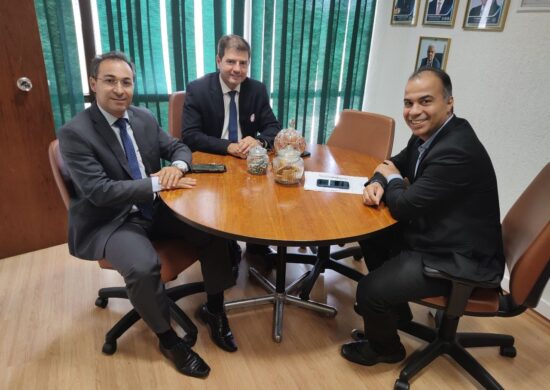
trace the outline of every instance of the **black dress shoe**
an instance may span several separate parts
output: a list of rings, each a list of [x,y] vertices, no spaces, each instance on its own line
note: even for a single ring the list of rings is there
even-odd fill
[[[174,363],[178,371],[186,375],[199,378],[203,378],[207,377],[210,371],[210,367],[203,361],[201,357],[190,348],[186,343],[182,341],[169,349],[160,344],[159,347],[164,356],[166,357]]]
[[[343,345],[341,349],[341,355],[346,359],[352,362],[367,366],[371,366],[380,363],[396,363],[403,360],[406,356],[406,351],[401,343],[399,347],[396,351],[388,354],[380,354],[375,351],[366,340],[347,343]]]
[[[274,268],[274,255],[277,253],[268,246],[264,245],[246,243],[246,255],[249,262],[253,264],[255,261],[260,260],[261,262],[261,266],[267,271],[268,271]]]
[[[211,339],[221,348],[229,352],[233,352],[237,351],[237,346],[230,328],[228,322],[225,312],[217,314],[212,313],[207,309],[206,305],[202,305],[198,311],[198,317],[209,327]]]

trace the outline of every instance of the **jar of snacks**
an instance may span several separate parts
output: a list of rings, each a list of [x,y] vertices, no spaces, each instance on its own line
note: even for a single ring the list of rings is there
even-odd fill
[[[273,173],[276,182],[282,184],[297,184],[301,179],[304,172],[304,164],[303,160],[300,156],[301,152],[295,149],[290,145],[288,145],[284,148],[279,150],[273,161]]]
[[[255,175],[262,175],[266,174],[269,162],[269,158],[266,149],[260,146],[255,146],[250,149],[248,154],[247,161],[248,172]]]
[[[274,147],[276,154],[282,149],[289,145],[300,152],[300,154],[304,152],[306,145],[304,137],[301,136],[299,132],[292,127],[288,128],[280,131],[275,138],[274,143]]]

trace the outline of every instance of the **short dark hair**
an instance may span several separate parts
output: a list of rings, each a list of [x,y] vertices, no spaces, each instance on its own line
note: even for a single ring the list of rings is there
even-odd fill
[[[133,75],[134,80],[135,78],[135,66],[123,52],[117,51],[109,51],[111,52],[104,53],[96,56],[92,59],[90,69],[90,77],[97,78],[100,64],[102,62],[105,60],[117,60],[122,61],[128,64],[131,68]]]
[[[444,97],[447,98],[452,96],[452,83],[449,75],[444,71],[440,69],[432,67],[421,67],[414,72],[409,78],[409,81],[413,79],[418,78],[422,73],[426,72],[430,72],[434,74],[438,78],[439,78],[443,85]]]
[[[246,51],[248,54],[248,58],[250,58],[250,46],[246,40],[240,36],[236,35],[224,35],[219,39],[217,47],[217,55],[220,59],[223,58],[226,49],[232,48],[238,51]]]

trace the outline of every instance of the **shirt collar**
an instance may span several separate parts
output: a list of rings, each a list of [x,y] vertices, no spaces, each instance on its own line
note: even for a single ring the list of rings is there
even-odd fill
[[[452,113],[449,117],[440,128],[418,147],[419,152],[422,153],[429,148],[431,144],[436,137],[440,132],[446,125],[454,116]]]
[[[222,91],[223,94],[227,94],[229,92],[233,90],[231,89],[226,85],[221,76],[221,74],[219,74],[219,79]],[[240,93],[240,89],[241,85],[240,83],[234,90]]]
[[[97,105],[97,106],[111,127],[115,125],[114,124],[119,118],[114,116],[106,111],[98,104]],[[129,121],[128,111],[126,110],[124,113],[124,115],[122,117]]]

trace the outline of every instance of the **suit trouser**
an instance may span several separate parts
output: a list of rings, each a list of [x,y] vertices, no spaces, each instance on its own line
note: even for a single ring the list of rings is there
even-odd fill
[[[191,245],[197,247],[204,281],[207,294],[214,294],[222,292],[235,284],[229,252],[228,241],[201,231],[192,227],[177,219],[161,201],[155,203],[153,222],[141,218],[139,213],[130,214],[127,219],[111,236],[106,244],[104,257],[123,276],[131,303],[142,318],[155,333],[162,333],[170,329],[169,298],[166,296],[160,274],[160,260],[150,240],[157,238],[181,238]]]
[[[368,269],[368,274],[359,281],[356,294],[356,312],[363,316],[365,327],[365,334],[370,345],[380,354],[391,354],[399,348],[400,340],[397,332],[398,322],[412,320],[412,314],[408,305],[408,301],[432,296],[449,295],[451,285],[448,281],[426,277],[423,272],[424,266],[421,253],[404,249],[402,244],[400,227],[397,226],[377,233],[367,239],[360,242]]]

